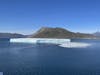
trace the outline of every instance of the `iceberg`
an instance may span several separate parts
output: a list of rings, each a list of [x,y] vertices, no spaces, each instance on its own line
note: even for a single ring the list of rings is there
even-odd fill
[[[36,43],[34,44],[39,43],[43,43],[56,44],[60,44],[67,43],[71,41],[70,39],[59,39],[47,38],[12,38],[11,40],[10,38],[10,42],[17,43]]]
[[[71,42],[71,40],[69,39],[61,39],[47,38],[11,38],[10,41],[12,43],[26,43],[39,44],[45,43],[48,44],[56,44],[61,47],[72,48],[83,48],[84,46],[84,48],[92,45],[87,43]]]
[[[66,43],[59,45],[60,47],[73,48],[85,48],[91,46],[91,44],[85,43],[73,42],[69,42],[71,43]]]
[[[12,43],[36,43],[36,39],[26,38],[11,38],[10,41]]]

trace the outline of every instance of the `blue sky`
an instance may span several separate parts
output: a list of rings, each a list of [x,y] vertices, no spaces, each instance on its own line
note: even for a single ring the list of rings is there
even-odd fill
[[[17,33],[30,34],[34,32],[38,29],[43,26],[56,27],[62,27],[70,30],[76,32],[81,32],[88,33],[97,32],[95,31],[100,30],[100,0],[0,0],[0,32],[8,32]]]

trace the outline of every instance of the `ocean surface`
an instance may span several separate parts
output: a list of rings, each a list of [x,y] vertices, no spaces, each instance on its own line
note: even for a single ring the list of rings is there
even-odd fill
[[[49,44],[38,44],[16,43],[11,43],[8,41],[4,39],[2,40],[1,38],[0,43],[0,72],[3,72],[3,75],[100,75],[100,40],[89,40],[83,39],[85,40],[76,39],[71,40],[74,42],[83,42],[93,44],[89,47],[85,48],[64,48],[57,45]]]

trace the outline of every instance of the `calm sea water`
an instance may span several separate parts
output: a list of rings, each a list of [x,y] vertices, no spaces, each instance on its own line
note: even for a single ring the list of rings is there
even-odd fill
[[[48,44],[32,44],[10,43],[6,41],[4,42],[0,40],[0,72],[3,72],[4,75],[100,75],[100,40],[75,40],[75,39],[71,41],[78,42],[86,42],[92,44],[92,46],[91,47],[83,48],[66,48],[60,47],[56,45]]]

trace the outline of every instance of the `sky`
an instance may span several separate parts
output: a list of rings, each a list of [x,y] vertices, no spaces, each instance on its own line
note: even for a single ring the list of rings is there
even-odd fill
[[[35,32],[41,27],[60,27],[65,28],[71,31],[76,32],[89,33],[93,33],[100,30],[100,0],[0,0],[0,32],[5,32],[18,33],[27,34],[31,34]]]

